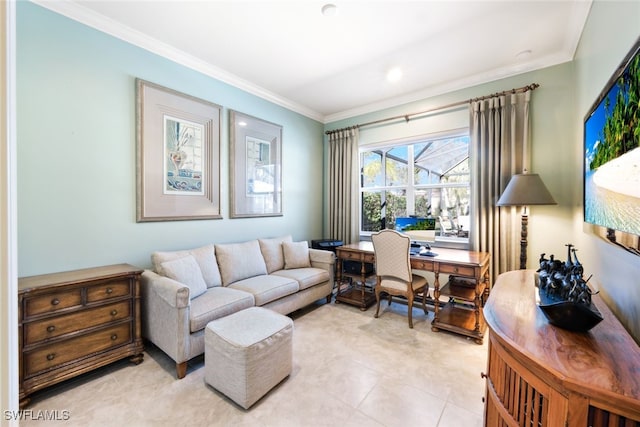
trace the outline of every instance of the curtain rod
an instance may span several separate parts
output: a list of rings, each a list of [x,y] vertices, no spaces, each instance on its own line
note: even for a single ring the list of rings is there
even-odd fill
[[[498,96],[509,94],[522,93],[529,91],[533,91],[540,86],[536,82],[529,85],[484,96],[473,98],[426,110],[418,112],[386,118],[355,125],[349,127],[337,129],[325,132],[326,135],[345,130],[356,128],[360,128],[394,120],[403,119],[409,123],[410,117],[417,116],[437,111],[445,110],[451,108],[469,103],[483,100]]]

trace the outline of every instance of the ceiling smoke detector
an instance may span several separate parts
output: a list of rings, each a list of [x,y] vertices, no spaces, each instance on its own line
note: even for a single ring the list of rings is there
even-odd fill
[[[333,4],[325,4],[321,9],[322,14],[325,16],[335,16],[337,13],[337,6]]]

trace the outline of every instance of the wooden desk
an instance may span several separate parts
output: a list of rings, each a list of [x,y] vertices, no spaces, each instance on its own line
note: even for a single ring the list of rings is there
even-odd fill
[[[501,274],[497,279],[484,309],[484,313],[489,328],[488,359],[486,378],[485,426],[525,425],[546,426],[640,426],[640,348],[598,295],[594,295],[592,300],[602,315],[603,321],[586,333],[571,332],[551,325],[536,304],[537,290],[534,283],[534,270],[519,270]]]
[[[476,343],[482,344],[486,325],[481,310],[483,295],[490,287],[489,276],[490,253],[442,248],[434,248],[433,252],[438,253],[436,257],[416,256],[410,256],[410,262],[413,269],[433,272],[435,277],[434,286],[434,300],[439,301],[440,296],[447,296],[451,300],[441,308],[439,304],[434,304],[434,318],[432,322],[432,331],[438,331],[443,329],[474,338]],[[338,284],[342,279],[342,266],[343,260],[357,261],[362,263],[362,284],[366,278],[364,263],[375,263],[373,244],[369,242],[358,242],[358,243],[336,247],[336,253],[338,264]],[[351,290],[346,294],[341,294],[339,287],[336,297],[336,302],[343,302],[355,305],[364,310],[375,301],[375,295],[363,286],[358,290]],[[451,277],[468,279],[472,286],[449,280],[441,289],[439,277],[440,273],[447,274]],[[461,300],[471,303],[472,309],[456,302]]]

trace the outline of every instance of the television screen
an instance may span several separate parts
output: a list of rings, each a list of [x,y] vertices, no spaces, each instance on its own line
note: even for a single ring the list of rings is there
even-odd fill
[[[584,122],[584,218],[586,222],[631,234],[640,235],[640,53],[640,39],[638,39],[633,48],[608,83],[586,116]]]
[[[401,232],[405,231],[418,230],[435,230],[435,218],[429,218],[407,217],[397,217],[396,222],[395,229]]]
[[[435,239],[435,218],[404,217],[397,217],[396,220],[395,230],[409,236],[412,242],[433,242]]]

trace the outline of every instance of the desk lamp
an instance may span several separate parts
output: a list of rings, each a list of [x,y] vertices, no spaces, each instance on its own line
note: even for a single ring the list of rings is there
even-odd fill
[[[523,206],[521,225],[521,240],[520,269],[526,269],[527,253],[527,229],[528,221],[527,206],[532,205],[553,205],[557,204],[551,195],[538,174],[525,173],[513,175],[507,186],[497,202],[497,206]]]

